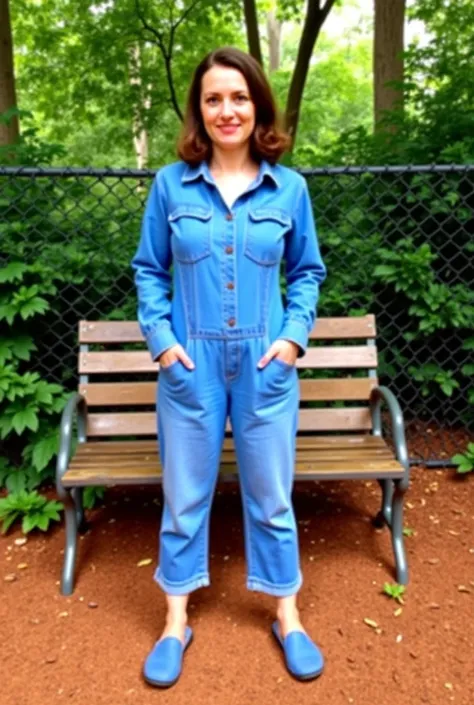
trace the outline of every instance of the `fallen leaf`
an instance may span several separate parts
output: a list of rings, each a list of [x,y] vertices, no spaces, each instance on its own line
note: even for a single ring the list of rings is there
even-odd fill
[[[448,533],[453,536],[459,536],[460,534],[461,533],[454,530],[448,530]]]
[[[403,611],[404,610],[400,607],[395,610],[393,614],[394,614],[395,617],[397,617],[401,615]]]
[[[140,560],[137,564],[137,567],[141,567],[150,565],[152,563],[152,559],[150,558]]]

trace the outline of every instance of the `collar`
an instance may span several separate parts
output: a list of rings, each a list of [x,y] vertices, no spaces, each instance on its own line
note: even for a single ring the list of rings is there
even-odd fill
[[[210,184],[214,184],[213,178],[210,172],[208,163],[206,161],[202,161],[196,166],[187,165],[181,179],[182,183],[186,183],[198,180],[200,177]],[[257,188],[263,181],[266,178],[270,179],[278,189],[280,186],[280,182],[276,175],[276,167],[269,164],[266,160],[262,160],[259,167],[259,172],[254,183]]]

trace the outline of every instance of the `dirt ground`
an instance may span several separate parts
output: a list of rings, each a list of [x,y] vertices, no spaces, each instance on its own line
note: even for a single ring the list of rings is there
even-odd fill
[[[327,705],[416,705],[420,703],[474,705],[474,477],[459,478],[452,470],[437,471],[414,468],[406,505],[405,525],[415,533],[406,538],[411,580],[402,606],[381,593],[385,581],[394,582],[392,553],[388,530],[375,530],[370,522],[380,503],[377,483],[335,482],[298,484],[293,495],[299,526],[304,585],[299,598],[304,625],[325,652],[326,670],[318,680],[300,684],[287,674],[280,651],[270,633],[275,600],[246,590],[240,496],[235,484],[220,485],[214,502],[211,530],[211,587],[196,591],[190,599],[190,623],[195,633],[194,643],[186,654],[183,674],[176,687],[165,691],[150,688],[141,679],[142,662],[160,632],[164,615],[163,595],[151,579],[156,561],[157,535],[161,500],[160,489],[123,488],[107,491],[105,505],[91,512],[92,528],[80,541],[76,588],[72,598],[60,597],[58,585],[63,556],[64,528],[59,525],[47,535],[30,535],[25,545],[18,545],[19,529],[1,539],[2,634],[1,645],[1,705],[54,705],[64,703],[103,705],[218,703],[224,705],[322,704]],[[142,559],[153,559],[149,565],[137,566]]]

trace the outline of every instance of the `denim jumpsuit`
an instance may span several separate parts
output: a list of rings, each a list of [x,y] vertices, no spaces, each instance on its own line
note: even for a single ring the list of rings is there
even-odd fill
[[[299,401],[297,369],[276,357],[262,370],[256,364],[276,338],[295,342],[302,357],[314,322],[319,286],[327,274],[319,251],[309,195],[304,178],[291,169],[261,161],[258,176],[229,209],[222,198],[205,161],[194,168],[181,161],[160,169],[153,182],[143,218],[140,243],[132,262],[138,294],[138,319],[153,360],[176,343],[181,344],[196,366],[190,371],[179,360],[160,370],[157,404],[159,447],[162,464],[164,506],[161,520],[159,562],[154,578],[168,595],[186,594],[209,583],[208,555],[210,510],[216,484],[227,418],[232,426],[241,485],[248,589],[282,597],[296,593],[301,585],[297,529],[291,498]],[[280,262],[283,257],[286,265],[287,293],[284,308],[279,284]]]

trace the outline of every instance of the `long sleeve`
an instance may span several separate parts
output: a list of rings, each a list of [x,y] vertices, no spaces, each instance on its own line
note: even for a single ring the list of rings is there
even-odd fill
[[[283,327],[278,338],[289,340],[297,344],[300,348],[298,356],[303,356],[307,347],[309,334],[314,325],[320,285],[326,277],[326,269],[321,257],[317,237],[311,202],[306,182],[303,181],[301,193],[296,206],[293,227],[286,241],[285,252],[287,287],[287,302]]]
[[[138,320],[153,360],[156,360],[165,350],[178,343],[171,327],[171,275],[169,270],[172,258],[165,198],[159,172],[155,177],[148,197],[141,227],[141,236],[138,248],[131,264],[134,271],[138,298]]]

